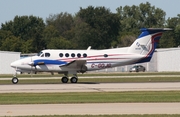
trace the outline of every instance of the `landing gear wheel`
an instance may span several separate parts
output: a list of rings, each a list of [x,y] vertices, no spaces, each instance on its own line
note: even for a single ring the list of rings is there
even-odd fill
[[[68,78],[66,77],[62,77],[61,81],[63,82],[61,83],[67,83],[68,82]]]
[[[12,83],[15,84],[17,84],[19,80],[18,79],[17,77],[13,77],[12,79]]]
[[[73,77],[70,79],[71,83],[77,83],[78,79],[77,77]]]

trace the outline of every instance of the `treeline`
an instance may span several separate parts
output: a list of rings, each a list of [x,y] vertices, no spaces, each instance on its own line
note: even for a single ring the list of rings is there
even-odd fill
[[[168,27],[174,30],[164,34],[158,46],[162,48],[171,47],[176,47],[180,45],[180,13],[175,17],[165,19],[166,13],[161,9],[151,5],[148,1],[147,3],[142,3],[137,6],[127,6],[123,7],[121,6],[117,8],[117,13],[112,13],[109,8],[101,7],[96,7],[90,6],[86,8],[80,8],[79,12],[74,15],[67,13],[68,12],[51,15],[44,22],[42,18],[34,16],[17,16],[12,20],[1,24],[0,35],[0,51],[16,51],[24,53],[36,53],[43,49],[85,49],[90,46],[95,49],[102,49],[116,47],[120,47],[129,46],[136,39],[140,32],[140,28],[146,27],[147,28],[161,28]]]

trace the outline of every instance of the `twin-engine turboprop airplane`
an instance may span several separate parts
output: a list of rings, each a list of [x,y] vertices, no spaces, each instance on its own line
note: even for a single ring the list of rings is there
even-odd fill
[[[11,63],[11,67],[15,68],[16,72],[18,71],[21,72],[54,72],[63,73],[64,75],[61,80],[63,83],[67,83],[69,79],[67,74],[71,74],[74,76],[70,79],[71,83],[77,83],[78,79],[77,74],[78,72],[83,73],[87,71],[98,70],[102,69],[109,68],[126,65],[131,64],[146,62],[149,62],[151,59],[158,42],[164,31],[172,30],[169,28],[143,28],[141,29],[142,33],[139,36],[130,47],[116,48],[112,49],[96,50],[91,50],[91,47],[86,50],[59,50],[49,49],[41,51],[38,55],[38,56],[29,57],[15,61],[15,62]],[[17,82],[18,84],[18,79],[15,74],[13,78],[12,79],[12,83],[16,84]]]

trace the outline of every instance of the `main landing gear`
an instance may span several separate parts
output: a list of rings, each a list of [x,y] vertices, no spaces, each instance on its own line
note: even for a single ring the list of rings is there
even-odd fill
[[[71,83],[77,83],[78,79],[79,78],[75,75],[70,79]],[[63,76],[61,80],[63,84],[64,83],[67,83],[69,79],[67,76]]]

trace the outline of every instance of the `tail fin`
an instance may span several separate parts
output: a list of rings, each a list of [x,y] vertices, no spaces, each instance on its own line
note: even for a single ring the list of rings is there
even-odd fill
[[[154,51],[156,48],[160,38],[161,38],[163,32],[170,30],[173,30],[169,28],[143,28],[141,29],[142,33],[139,36],[130,47],[128,50],[128,53],[139,54],[143,55],[146,57],[140,62],[146,62],[150,61],[151,58],[154,52]]]

